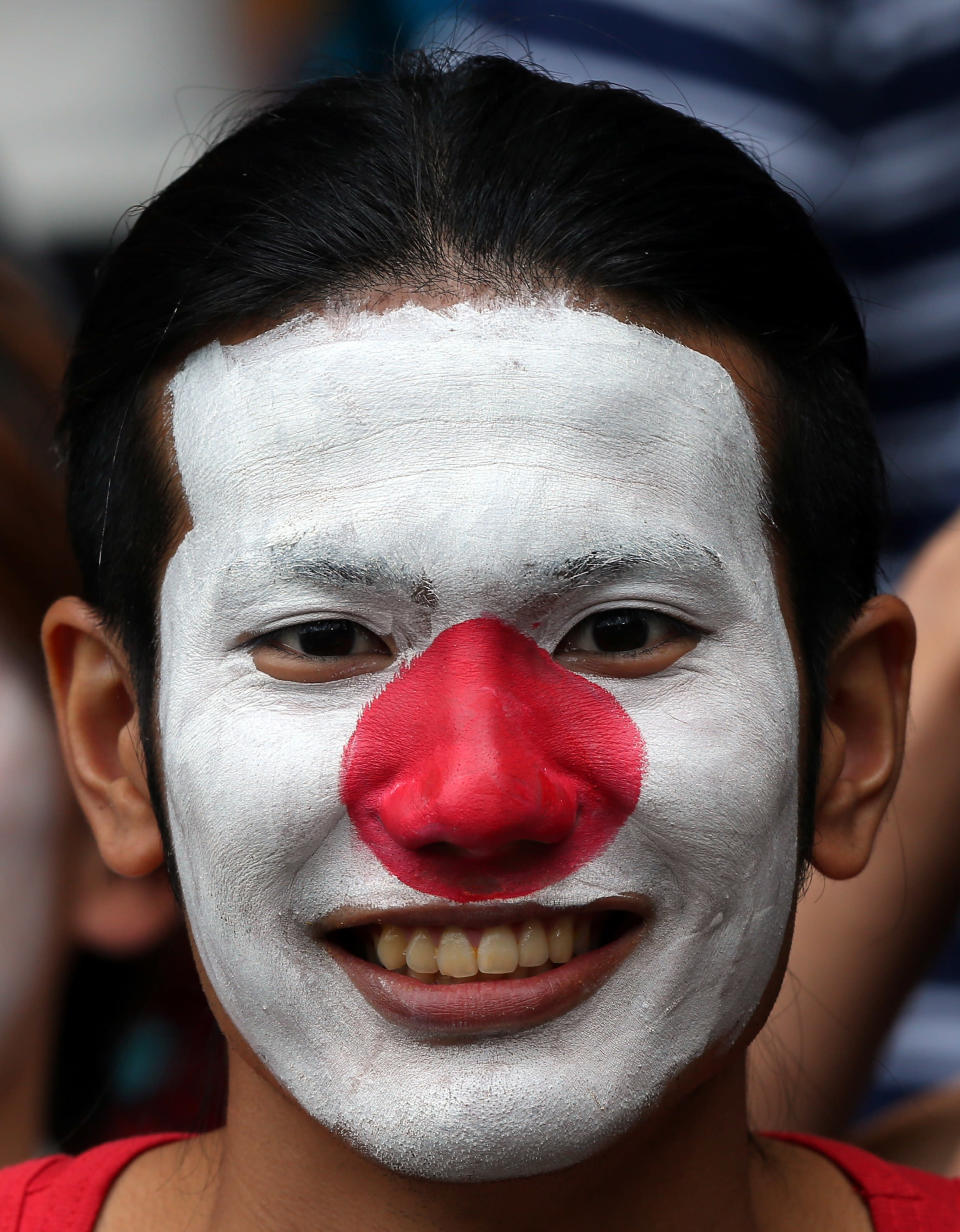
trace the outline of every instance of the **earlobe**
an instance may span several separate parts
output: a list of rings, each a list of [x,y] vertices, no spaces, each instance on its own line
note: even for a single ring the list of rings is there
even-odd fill
[[[857,875],[866,865],[879,826],[898,779],[903,752],[911,665],[915,641],[913,618],[905,604],[893,595],[882,595],[868,601],[835,650],[829,663],[815,813],[815,831],[811,859],[815,867],[828,878],[845,879]]]
[[[44,619],[42,639],[63,754],[74,790],[91,826],[104,862],[115,872],[127,877],[146,876],[163,863],[161,835],[151,805],[140,740],[137,707],[124,652],[104,627],[97,613],[80,599],[68,596],[55,602]]]

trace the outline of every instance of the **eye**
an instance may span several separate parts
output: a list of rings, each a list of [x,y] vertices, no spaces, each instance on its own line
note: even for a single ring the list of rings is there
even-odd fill
[[[593,614],[578,623],[563,639],[554,654],[571,670],[596,675],[627,678],[651,675],[671,665],[696,645],[700,636],[698,631],[676,619],[650,609],[626,607],[603,610]]]
[[[320,683],[381,670],[393,660],[393,652],[382,639],[358,623],[347,619],[327,619],[312,621],[286,627],[257,639],[252,652],[253,661],[258,670],[277,679],[309,683]]]

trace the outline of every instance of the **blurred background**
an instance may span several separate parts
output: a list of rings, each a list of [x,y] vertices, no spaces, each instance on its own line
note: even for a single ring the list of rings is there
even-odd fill
[[[324,74],[377,70],[406,48],[429,47],[512,55],[574,82],[597,78],[640,89],[715,126],[748,147],[808,207],[856,293],[870,336],[877,424],[889,466],[892,515],[885,557],[888,582],[904,588],[922,617],[914,763],[877,858],[880,871],[841,901],[814,885],[804,909],[818,916],[786,989],[813,986],[828,957],[822,938],[840,929],[849,944],[835,960],[848,1000],[818,993],[824,1025],[814,1042],[837,1055],[832,1071],[806,1052],[781,1083],[814,1090],[807,1126],[836,1132],[885,1110],[927,1106],[898,1102],[935,1088],[937,1125],[960,1140],[960,1003],[960,824],[960,535],[953,520],[960,494],[960,0],[472,0],[32,0],[0,0],[0,408],[5,553],[0,573],[0,739],[43,693],[31,630],[45,599],[72,584],[51,441],[58,381],[73,322],[94,282],[98,263],[147,200],[193,161],[219,133],[275,91]],[[22,902],[0,917],[0,954],[18,947],[32,896],[22,887],[47,885],[51,926],[28,979],[0,956],[0,1151],[6,1122],[24,1129],[11,1137],[10,1156],[57,1142],[73,1151],[108,1136],[154,1128],[196,1128],[216,1121],[222,1101],[216,1032],[206,1015],[175,911],[162,885],[134,902],[101,871],[74,877],[91,860],[65,790],[33,804],[49,821],[19,879]],[[0,767],[46,765],[38,749],[51,733],[42,720],[32,752],[0,750]],[[29,844],[22,827],[0,820],[0,864]],[[877,1122],[880,1143],[910,1132],[907,1121]],[[47,575],[25,580],[25,557],[48,561]],[[13,800],[13,770],[3,772],[0,793]],[[14,615],[17,586],[31,597]]]

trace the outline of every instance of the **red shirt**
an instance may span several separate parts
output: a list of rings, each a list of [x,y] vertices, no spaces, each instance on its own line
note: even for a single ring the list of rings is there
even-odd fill
[[[77,1157],[61,1155],[28,1161],[0,1172],[0,1232],[92,1232],[110,1186],[125,1166],[140,1154],[153,1147],[184,1138],[182,1134],[160,1134],[120,1140],[93,1149]],[[847,1176],[867,1203],[876,1232],[960,1232],[960,1180],[950,1180],[885,1162],[853,1146],[804,1135],[776,1135],[815,1150],[834,1162]]]
[[[809,1135],[793,1134],[777,1134],[772,1136],[813,1149],[830,1160],[843,1171],[867,1205],[876,1232],[960,1232],[960,1180],[945,1178],[883,1160],[855,1146]],[[0,1222],[0,1232],[6,1231]]]
[[[56,1155],[27,1161],[0,1171],[0,1232],[92,1232],[110,1187],[122,1170],[140,1154],[156,1146],[182,1139],[189,1135],[166,1133],[119,1140],[91,1149],[78,1156]]]

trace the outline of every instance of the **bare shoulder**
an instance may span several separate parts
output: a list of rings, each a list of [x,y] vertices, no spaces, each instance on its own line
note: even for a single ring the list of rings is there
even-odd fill
[[[895,1162],[948,1176],[960,1177],[960,1083],[933,1089],[889,1107],[861,1127],[857,1138],[865,1148]]]
[[[757,1166],[755,1190],[758,1226],[784,1232],[810,1232],[828,1227],[835,1232],[873,1232],[873,1222],[866,1205],[851,1182],[840,1168],[824,1155],[797,1144],[765,1138],[761,1145],[762,1163]]]
[[[178,1232],[196,1232],[208,1226],[208,1217],[213,1205],[222,1147],[221,1131],[159,1145],[137,1157],[119,1176],[111,1189],[96,1225],[95,1232],[167,1232],[175,1227]]]

